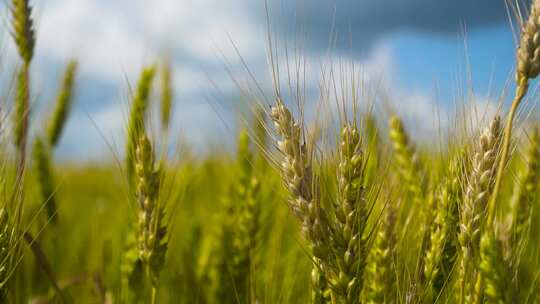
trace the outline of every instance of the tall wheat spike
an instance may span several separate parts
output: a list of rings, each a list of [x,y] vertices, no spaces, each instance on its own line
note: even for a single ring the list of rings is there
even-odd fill
[[[511,231],[513,235],[512,238],[514,243],[520,243],[521,238],[526,238],[525,234],[530,226],[531,219],[533,211],[533,207],[536,201],[540,171],[540,128],[536,127],[531,134],[529,147],[527,153],[526,165],[520,173],[519,179],[515,186],[512,199],[513,215]]]
[[[166,63],[162,68],[161,81],[161,122],[163,130],[168,131],[170,123],[171,117],[171,111],[173,103],[173,98],[174,98],[173,94],[172,85],[172,73],[170,64]]]
[[[32,16],[32,8],[29,3],[29,0],[12,0],[11,7],[12,23],[11,21],[12,31],[12,35],[17,47],[18,53],[23,60],[25,65],[29,65],[33,56],[35,44],[35,34]]]
[[[232,272],[235,283],[235,289],[241,303],[246,303],[255,301],[254,287],[252,275],[256,274],[255,270],[256,262],[256,250],[258,247],[259,231],[261,224],[259,221],[260,213],[260,208],[258,200],[258,196],[260,189],[260,183],[253,173],[254,158],[249,146],[249,135],[246,131],[242,131],[239,136],[238,155],[238,162],[240,170],[236,192],[238,201],[236,230],[237,232],[233,243],[235,253],[232,258],[234,268]]]
[[[126,237],[121,258],[120,271],[121,290],[120,291],[120,303],[126,304],[133,303],[138,303],[140,299],[144,298],[145,292],[145,282],[144,278],[145,274],[143,264],[139,256],[139,252],[137,244],[137,238],[136,229],[130,227]]]
[[[508,114],[501,149],[501,155],[497,171],[495,185],[489,202],[488,219],[487,221],[488,225],[492,225],[495,215],[495,211],[503,177],[505,165],[508,158],[509,151],[514,118],[515,114],[527,92],[529,87],[529,81],[536,78],[540,72],[540,0],[533,0],[531,4],[530,14],[528,20],[523,26],[521,32],[521,37],[517,53],[516,89],[515,96]]]
[[[483,233],[480,244],[480,262],[479,267],[483,280],[480,280],[480,287],[484,296],[485,303],[517,303],[514,297],[513,286],[511,278],[511,272],[506,262],[503,257],[503,252],[501,242],[497,240],[493,231],[488,230]],[[480,299],[475,303],[480,303]]]
[[[454,265],[455,260],[458,247],[457,240],[459,218],[458,207],[461,195],[459,166],[462,161],[461,157],[457,157],[456,160],[452,161],[447,171],[446,178],[437,194],[434,219],[431,228],[429,246],[426,255],[424,269],[425,301],[430,302],[434,301],[440,294],[449,278]]]
[[[155,72],[155,68],[152,66],[144,69],[141,73],[134,97],[133,96],[128,124],[127,135],[126,160],[127,175],[130,182],[132,182],[133,173],[134,167],[133,168],[136,147],[141,135],[145,129],[145,123],[154,76]]]
[[[15,144],[18,150],[18,178],[22,178],[26,157],[26,145],[28,136],[30,104],[30,78],[29,74],[30,64],[33,56],[35,44],[35,35],[32,14],[32,8],[29,3],[29,0],[12,0],[11,5],[11,23],[12,29],[11,33],[17,47],[18,52],[23,61],[23,66],[19,72],[15,105],[15,116],[14,120],[15,128]]]
[[[202,274],[209,277],[210,284],[211,302],[226,302],[235,303],[240,300],[236,293],[235,280],[232,275],[233,269],[233,264],[230,258],[236,255],[234,245],[236,217],[233,199],[234,195],[230,194],[222,199],[219,214],[214,221],[218,224],[213,225],[214,233],[210,236],[209,249],[211,256],[209,258],[208,274]]]
[[[317,295],[327,292],[325,291],[316,289],[324,285],[321,276],[325,274],[325,260],[330,256],[330,249],[328,245],[328,224],[321,211],[319,203],[316,199],[316,195],[318,188],[313,183],[313,178],[311,158],[305,144],[301,139],[303,135],[301,127],[294,119],[291,113],[280,98],[278,97],[271,111],[271,116],[277,132],[281,139],[278,143],[278,147],[284,158],[281,164],[281,172],[282,178],[289,192],[290,196],[288,203],[294,215],[301,223],[302,236],[309,241],[316,264],[314,267],[318,267],[323,272],[313,277],[318,279],[313,282],[314,292],[314,300],[318,299]]]
[[[383,212],[385,212],[382,218],[373,246],[370,251],[367,260],[365,276],[361,297],[363,303],[391,303],[395,300],[397,289],[397,285],[395,271],[396,238],[396,211],[391,201]]]
[[[338,203],[335,207],[335,226],[331,235],[332,243],[332,250],[335,257],[333,270],[329,271],[328,278],[332,291],[341,303],[357,303],[363,283],[363,274],[367,250],[363,234],[366,226],[369,209],[364,187],[364,172],[365,161],[362,149],[361,137],[354,123],[349,123],[342,127],[339,148],[338,185]]]
[[[164,218],[164,209],[159,198],[159,194],[162,176],[161,170],[155,167],[155,155],[151,143],[144,133],[139,138],[136,149],[136,157],[135,170],[137,179],[136,182],[136,196],[139,207],[137,244],[139,252],[139,257],[145,267],[147,275],[151,282],[152,286],[152,300],[155,301],[159,275],[164,263],[168,244],[167,235],[167,224]]]
[[[423,194],[421,184],[421,176],[419,176],[418,162],[415,157],[415,153],[409,139],[402,122],[397,116],[393,115],[390,119],[390,137],[394,149],[397,168],[400,175],[403,179],[406,187],[413,201],[417,205],[422,203],[423,199]]]
[[[76,61],[71,61],[68,65],[65,71],[60,89],[59,89],[53,113],[47,127],[47,138],[50,146],[53,147],[57,145],[61,135],[70,110],[74,93],[74,85],[77,66]]]
[[[459,303],[468,303],[472,301],[473,291],[474,284],[468,284],[475,281],[476,273],[473,262],[479,258],[479,245],[481,233],[481,226],[486,214],[487,203],[493,187],[500,136],[500,118],[496,116],[488,128],[482,133],[472,161],[472,171],[469,175],[462,204],[460,208],[460,232],[458,238],[460,245],[460,261],[458,277],[459,287],[460,292],[459,299]]]

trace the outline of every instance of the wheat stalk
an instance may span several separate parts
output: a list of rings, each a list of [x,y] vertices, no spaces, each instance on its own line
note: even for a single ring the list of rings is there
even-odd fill
[[[55,147],[59,140],[61,135],[70,110],[72,101],[77,64],[75,61],[71,61],[65,70],[61,86],[59,90],[52,116],[47,127],[47,138],[50,146]]]

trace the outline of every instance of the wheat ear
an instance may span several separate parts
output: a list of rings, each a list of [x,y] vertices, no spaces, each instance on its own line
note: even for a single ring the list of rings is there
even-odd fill
[[[394,150],[396,163],[399,174],[403,179],[406,187],[413,201],[417,204],[422,203],[423,197],[418,168],[418,163],[415,157],[415,153],[407,133],[406,132],[402,122],[397,116],[393,115],[390,119],[390,137]]]
[[[168,245],[167,240],[167,225],[164,218],[164,206],[160,205],[159,194],[162,175],[161,170],[155,167],[155,155],[150,141],[146,135],[142,134],[137,142],[136,155],[135,171],[137,179],[136,184],[136,196],[139,207],[138,226],[138,242],[139,257],[144,265],[148,276],[151,281],[153,291],[152,298],[155,302],[155,295],[159,274],[163,266]]]
[[[327,242],[328,238],[328,225],[321,212],[320,207],[315,198],[313,180],[311,158],[305,144],[301,140],[302,134],[302,130],[299,124],[295,122],[291,113],[280,98],[278,96],[275,106],[272,107],[271,116],[277,132],[281,139],[278,143],[278,147],[284,158],[280,166],[282,178],[289,192],[290,196],[288,203],[294,215],[301,223],[301,228],[303,237],[310,242],[312,252],[315,258],[316,265],[314,267],[324,268],[323,261],[329,257],[330,253],[330,249]],[[314,281],[313,287],[316,288],[324,285]],[[316,290],[314,294],[324,293],[326,291]]]
[[[485,303],[516,303],[514,298],[513,287],[510,276],[511,271],[503,257],[502,245],[496,238],[494,232],[487,230],[482,236],[480,243],[480,262],[479,267],[483,280],[479,280],[479,284],[481,285],[476,287],[482,289],[484,296]],[[480,303],[478,299],[476,303]]]
[[[58,92],[54,110],[51,118],[47,127],[47,138],[50,146],[55,147],[59,140],[61,135],[70,110],[72,101],[77,64],[75,61],[71,61],[65,70],[61,86]]]
[[[145,124],[146,114],[149,104],[150,95],[155,72],[155,68],[152,66],[144,69],[141,73],[137,86],[135,94],[132,101],[128,124],[127,135],[126,160],[126,164],[128,180],[132,183],[134,158],[138,140],[145,129]]]
[[[452,161],[447,171],[447,177],[437,194],[434,219],[431,227],[429,245],[426,253],[424,269],[423,273],[426,292],[425,296],[426,302],[432,302],[438,297],[450,275],[452,269],[454,265],[457,249],[458,220],[459,220],[458,206],[460,201],[459,165],[462,160],[458,156],[455,161]]]
[[[364,167],[365,163],[360,135],[355,124],[348,123],[342,128],[339,149],[340,159],[338,169],[338,204],[335,208],[335,226],[332,230],[332,250],[335,257],[335,268],[327,275],[333,293],[340,299],[340,303],[357,303],[363,283],[362,277],[365,266],[366,245],[362,235],[366,226],[369,210],[367,203],[364,186]]]
[[[520,177],[515,187],[512,199],[513,215],[511,231],[513,235],[512,239],[515,244],[519,244],[521,239],[526,237],[525,233],[529,228],[533,211],[533,205],[536,201],[540,170],[540,128],[536,127],[533,131],[530,138],[530,143],[527,154],[526,165],[520,173]]]
[[[458,279],[460,286],[460,303],[465,303],[470,301],[473,293],[472,284],[466,284],[474,280],[475,276],[473,265],[479,254],[480,228],[485,215],[486,205],[493,186],[496,161],[498,150],[498,144],[500,136],[500,121],[499,117],[495,117],[491,124],[481,135],[472,163],[472,171],[469,176],[460,212],[460,232],[458,237],[461,252]]]
[[[170,64],[168,62],[163,65],[161,76],[161,118],[162,130],[167,132],[169,128],[171,117],[171,112],[173,100],[172,81],[172,73]]]
[[[363,303],[392,303],[395,299],[397,287],[395,272],[396,271],[394,259],[396,247],[396,232],[395,228],[396,218],[396,211],[391,201],[385,209],[383,217],[373,245],[368,255],[364,281],[366,282],[363,287],[361,297]]]
[[[26,158],[26,146],[28,134],[29,122],[30,79],[29,74],[30,64],[33,56],[35,44],[35,35],[32,16],[32,8],[29,3],[29,0],[12,0],[11,5],[11,21],[12,31],[11,33],[17,47],[18,52],[23,61],[23,66],[20,71],[18,76],[17,93],[15,104],[15,141],[18,151],[18,171],[17,175],[18,179],[22,179]]]
[[[517,86],[515,96],[508,114],[501,150],[501,155],[497,171],[495,185],[489,203],[488,217],[487,224],[492,226],[494,219],[498,196],[502,181],[505,166],[507,161],[510,145],[514,116],[521,102],[527,93],[529,85],[529,81],[537,77],[540,72],[540,0],[533,0],[531,4],[531,9],[529,17],[522,29],[521,37],[519,47],[517,51],[517,63],[516,82]]]
[[[12,29],[12,35],[17,47],[19,55],[23,60],[26,65],[29,65],[33,56],[35,44],[35,34],[32,16],[32,8],[29,3],[29,0],[12,0],[11,8],[12,22],[11,21]]]
[[[237,212],[237,231],[234,241],[234,250],[233,261],[234,267],[233,276],[235,283],[235,287],[241,303],[255,301],[256,294],[254,294],[255,289],[254,282],[252,275],[256,265],[256,250],[258,246],[259,232],[261,223],[259,222],[260,210],[258,199],[260,188],[260,183],[253,173],[254,158],[250,148],[249,134],[244,130],[239,134],[238,155],[238,161],[240,172],[236,191],[239,204]]]

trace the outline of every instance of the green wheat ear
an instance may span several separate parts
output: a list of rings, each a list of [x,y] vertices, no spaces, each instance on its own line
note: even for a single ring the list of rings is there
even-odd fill
[[[32,153],[35,171],[41,196],[41,202],[45,202],[45,209],[47,213],[47,218],[51,219],[54,223],[56,219],[57,208],[55,196],[55,191],[51,166],[50,148],[40,138],[36,138]]]
[[[173,100],[174,96],[173,97],[172,82],[172,73],[171,68],[169,62],[163,66],[161,78],[161,95],[162,93],[161,100],[161,121],[163,130],[168,130],[170,124],[171,116],[171,112]]]
[[[32,59],[35,45],[35,34],[32,16],[32,9],[29,3],[29,0],[12,0],[11,9],[12,18],[11,22],[12,30],[12,36],[16,44],[20,56],[26,65],[29,65]]]
[[[56,146],[62,133],[71,105],[72,101],[75,76],[77,67],[77,63],[75,61],[71,61],[67,67],[64,74],[62,84],[57,97],[54,111],[51,119],[49,122],[47,129],[47,135],[49,143],[52,147]]]
[[[16,147],[21,148],[26,137],[27,127],[27,118],[29,114],[29,111],[27,102],[29,98],[29,91],[27,79],[25,70],[21,69],[17,75],[17,80],[16,93],[14,105],[15,106],[13,120],[14,126],[14,143]]]
[[[530,225],[534,207],[537,197],[538,184],[540,171],[540,128],[536,127],[533,131],[530,140],[530,144],[527,153],[526,165],[520,173],[519,179],[515,186],[511,203],[513,214],[512,227],[511,231],[513,235],[512,238],[514,245],[519,245],[520,241],[526,239],[526,233]]]
[[[496,237],[492,231],[486,231],[482,236],[480,243],[480,263],[479,265],[480,271],[485,279],[484,295],[486,303],[515,303],[515,302],[510,274],[512,272],[508,269],[507,264],[503,257],[503,251],[501,243]]]
[[[162,176],[161,175],[161,170],[155,167],[155,157],[153,148],[148,138],[143,134],[139,139],[136,150],[136,157],[135,170],[137,179],[136,182],[136,191],[137,201],[139,205],[138,240],[139,257],[147,269],[147,272],[154,288],[156,287],[160,272],[164,263],[167,246],[167,225],[164,218],[164,208],[160,204],[159,193]]]
[[[145,117],[149,104],[149,100],[156,67],[152,66],[144,69],[141,73],[135,94],[132,102],[128,124],[127,137],[126,159],[127,173],[129,181],[131,182],[133,177],[135,152],[137,146],[137,142],[143,132],[145,125]]]

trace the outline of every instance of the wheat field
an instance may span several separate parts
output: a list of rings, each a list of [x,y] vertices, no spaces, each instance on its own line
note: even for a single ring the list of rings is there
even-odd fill
[[[32,90],[31,70],[37,36],[33,8],[29,0],[8,1],[10,37],[19,57],[5,115],[1,115],[0,218],[0,303],[485,303],[540,303],[540,124],[523,104],[535,102],[533,89],[540,70],[540,1],[534,0],[526,14],[518,16],[519,37],[510,105],[475,120],[456,116],[435,145],[422,143],[388,102],[383,105],[383,116],[367,109],[379,106],[363,93],[364,88],[354,66],[320,72],[319,106],[322,114],[315,122],[306,119],[309,105],[302,89],[302,65],[280,67],[273,35],[268,33],[269,64],[273,91],[263,96],[238,88],[250,102],[248,114],[240,115],[234,152],[216,151],[199,158],[187,149],[167,149],[174,114],[173,71],[165,58],[143,68],[136,83],[131,83],[125,128],[125,155],[114,155],[114,161],[85,165],[57,162],[54,155],[72,109],[77,106],[78,61],[67,62],[54,103],[48,104],[44,125],[31,134],[33,99],[40,94]],[[157,105],[157,116],[149,113]]]

